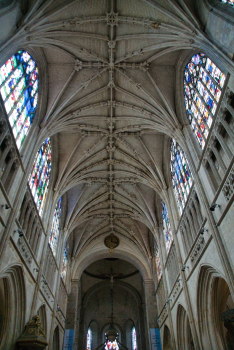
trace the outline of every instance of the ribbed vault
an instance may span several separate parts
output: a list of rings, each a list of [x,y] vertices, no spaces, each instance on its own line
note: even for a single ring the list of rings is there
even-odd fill
[[[164,172],[165,164],[169,162],[169,157],[164,158],[164,150],[169,138],[174,137],[179,140],[182,136],[182,127],[177,117],[175,107],[175,66],[183,50],[192,49],[208,43],[192,13],[183,1],[143,0],[91,0],[67,1],[39,0],[31,4],[31,9],[21,23],[25,23],[14,37],[14,41],[1,49],[7,52],[13,44],[25,47],[41,47],[45,54],[47,62],[49,89],[47,100],[47,111],[41,122],[40,141],[49,136],[57,135],[58,153],[58,175],[53,186],[58,196],[67,194],[67,216],[65,220],[65,228],[69,234],[73,232],[72,257],[77,257],[88,244],[98,237],[114,232],[135,244],[148,259],[151,255],[150,246],[150,235],[155,233],[158,226],[156,204],[156,192],[165,200],[168,186]]]

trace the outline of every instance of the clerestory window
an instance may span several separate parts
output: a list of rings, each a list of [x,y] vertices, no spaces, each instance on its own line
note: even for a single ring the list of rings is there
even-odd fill
[[[38,151],[35,158],[30,175],[29,176],[28,181],[32,194],[40,216],[42,216],[47,196],[50,177],[51,171],[51,142],[50,138],[47,138]]]
[[[171,141],[171,157],[170,164],[172,183],[174,192],[177,202],[180,214],[181,215],[185,206],[190,190],[192,186],[192,178],[190,169],[185,155],[183,151],[177,142],[173,138]]]
[[[184,73],[184,98],[187,117],[197,138],[198,142],[202,149],[205,147],[206,141],[209,134],[209,131],[213,122],[226,77],[218,67],[203,53],[199,53],[194,55],[186,66]]]
[[[18,149],[20,149],[28,133],[33,122],[36,111],[38,98],[38,69],[32,57],[25,51],[19,51],[9,59],[7,61],[0,69],[0,91],[8,117],[16,142]]]

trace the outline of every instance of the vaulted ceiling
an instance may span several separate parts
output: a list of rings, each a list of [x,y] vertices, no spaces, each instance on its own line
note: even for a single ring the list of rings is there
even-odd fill
[[[156,192],[161,196],[167,185],[164,168],[169,161],[169,153],[164,151],[168,138],[175,136],[181,128],[175,109],[175,65],[183,50],[196,46],[203,37],[194,16],[183,0],[79,0],[75,1],[57,0],[40,1],[36,0],[24,20],[23,36],[18,36],[22,46],[41,47],[46,55],[49,86],[46,115],[41,125],[42,131],[47,136],[58,135],[58,174],[54,186],[59,194],[67,193],[67,214],[64,227],[73,233],[72,257],[76,257],[86,245],[96,238],[112,232],[136,244],[143,254],[147,257],[151,256],[149,232],[153,232],[158,225],[156,215]]]

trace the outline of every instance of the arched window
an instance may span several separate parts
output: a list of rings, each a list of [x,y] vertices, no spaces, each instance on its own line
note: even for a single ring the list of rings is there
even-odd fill
[[[37,206],[40,216],[42,216],[43,211],[47,195],[50,176],[51,170],[51,142],[49,137],[42,145],[39,151],[37,152],[30,175],[28,180],[34,200]]]
[[[230,5],[234,6],[234,0],[221,0],[222,3],[230,4]]]
[[[18,149],[20,149],[27,135],[34,118],[36,110],[38,97],[38,68],[30,55],[25,51],[19,51],[8,60],[0,69],[0,91],[9,120],[16,142]]]
[[[160,278],[161,280],[162,274],[161,263],[160,261],[159,250],[156,240],[155,242],[155,249],[154,247],[155,255],[155,263],[156,267],[157,279],[159,283]]]
[[[132,329],[132,350],[137,350],[137,343],[136,334],[136,330],[134,326]]]
[[[191,125],[201,147],[204,148],[213,120],[225,81],[226,77],[214,63],[203,53],[200,53],[193,56],[187,65],[184,72],[184,94],[186,111],[188,119]]]
[[[172,243],[173,239],[171,228],[168,215],[166,204],[161,200],[161,211],[163,222],[163,229],[165,240],[166,249],[167,253],[168,253]]]
[[[92,332],[90,327],[88,328],[87,337],[87,350],[91,350],[92,335]]]
[[[62,279],[65,281],[66,279],[67,267],[68,263],[68,259],[69,243],[69,239],[67,239],[64,249],[63,260],[61,274]]]
[[[181,215],[189,194],[192,184],[192,178],[188,163],[184,153],[176,141],[172,138],[171,145],[171,156],[170,167],[171,171],[172,183],[180,213]]]
[[[56,208],[55,208],[52,222],[50,235],[49,242],[51,248],[54,255],[55,257],[57,248],[59,234],[60,228],[61,209],[61,198],[60,198],[56,205]]]

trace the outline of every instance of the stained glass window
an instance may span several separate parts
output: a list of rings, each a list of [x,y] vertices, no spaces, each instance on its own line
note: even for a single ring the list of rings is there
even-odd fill
[[[92,333],[91,328],[89,328],[87,334],[87,350],[91,350],[91,345],[92,337]]]
[[[230,5],[234,6],[234,0],[221,0],[222,3],[230,4]]]
[[[47,195],[50,176],[51,170],[51,142],[48,137],[42,145],[39,151],[37,152],[30,175],[28,180],[35,203],[37,206],[40,216],[42,216],[43,211]]]
[[[179,209],[181,215],[187,199],[192,185],[192,178],[188,163],[186,157],[184,153],[176,141],[172,138],[171,145],[171,158],[170,165],[172,181],[174,191]]]
[[[157,275],[158,281],[161,279],[162,275],[161,263],[160,260],[159,251],[157,251],[155,256],[156,268]]]
[[[19,51],[8,60],[0,69],[0,90],[1,94],[9,120],[16,142],[18,149],[20,149],[27,135],[34,118],[36,110],[38,97],[38,68],[30,55],[24,51]]]
[[[63,259],[61,272],[61,276],[64,281],[66,280],[67,267],[68,263],[68,259],[69,243],[69,239],[67,239],[64,249]]]
[[[57,203],[56,208],[55,208],[52,222],[50,235],[49,242],[51,248],[54,255],[55,257],[56,253],[58,240],[60,227],[61,208],[61,197]]]
[[[108,340],[106,343],[105,348],[105,350],[119,350],[119,346],[117,340],[115,340],[112,342]]]
[[[132,350],[137,350],[137,343],[136,334],[136,330],[134,326],[132,329]]]
[[[165,240],[166,249],[167,253],[168,253],[173,240],[173,238],[170,224],[168,214],[167,208],[165,203],[161,200],[161,211],[163,222],[163,229]]]
[[[204,148],[213,120],[225,81],[226,77],[216,65],[203,53],[200,53],[193,56],[185,68],[184,77],[184,97],[187,116],[199,143],[202,149]]]

